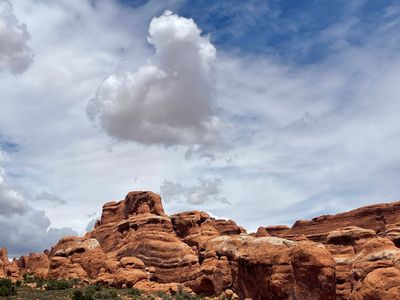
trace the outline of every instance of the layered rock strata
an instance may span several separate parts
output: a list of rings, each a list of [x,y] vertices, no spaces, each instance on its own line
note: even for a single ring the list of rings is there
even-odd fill
[[[345,213],[318,217],[308,221],[298,221],[290,228],[286,226],[260,227],[256,233],[247,234],[245,230],[232,221],[218,220],[201,211],[191,211],[168,216],[164,211],[160,196],[151,192],[130,192],[123,201],[106,203],[103,207],[102,216],[93,229],[83,237],[65,237],[49,250],[42,253],[32,253],[10,262],[3,247],[0,252],[0,277],[10,277],[15,280],[28,273],[43,279],[79,279],[84,282],[102,284],[123,288],[135,287],[150,292],[162,291],[172,293],[183,289],[206,295],[237,294],[242,299],[249,298],[254,300],[283,299],[325,299],[398,299],[400,282],[400,216],[398,212],[400,203],[392,203],[369,206]]]

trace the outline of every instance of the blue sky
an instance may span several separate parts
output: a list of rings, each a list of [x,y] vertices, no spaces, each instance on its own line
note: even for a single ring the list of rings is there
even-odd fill
[[[264,55],[274,55],[283,60],[298,64],[306,64],[315,63],[327,57],[334,51],[338,50],[335,45],[344,36],[340,36],[323,41],[317,38],[322,32],[334,26],[338,26],[349,21],[349,19],[354,19],[355,23],[349,27],[345,37],[347,43],[355,46],[363,44],[379,25],[389,23],[395,20],[398,15],[388,13],[389,10],[399,6],[397,1],[323,1],[319,0],[309,1],[277,1],[259,0],[238,2],[234,1],[203,1],[183,2],[176,11],[183,16],[193,18],[205,34],[210,34],[213,43],[226,51],[237,51],[243,54]]]
[[[161,194],[168,214],[193,209],[206,211],[218,217],[231,218],[251,231],[262,225],[292,224],[295,220],[344,211],[364,205],[400,199],[400,122],[397,114],[400,109],[400,51],[400,4],[396,1],[288,1],[266,0],[242,1],[185,1],[181,0],[125,1],[48,1],[0,0],[0,21],[7,25],[0,28],[0,56],[0,226],[7,229],[0,232],[0,246],[7,245],[15,255],[49,246],[64,234],[84,233],[88,223],[99,217],[102,204],[111,200],[120,200],[129,190],[151,190]]]

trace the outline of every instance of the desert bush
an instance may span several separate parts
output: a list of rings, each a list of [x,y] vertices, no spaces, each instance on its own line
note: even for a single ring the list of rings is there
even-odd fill
[[[132,288],[129,292],[130,295],[135,296],[141,296],[142,294],[142,292],[138,289],[136,288]]]
[[[26,283],[31,283],[35,282],[35,278],[34,275],[28,273],[24,273],[26,274],[23,274],[23,281]]]
[[[73,284],[74,283],[64,280],[51,280],[45,283],[45,289],[48,290],[64,290],[72,288]]]
[[[45,286],[46,283],[44,279],[35,279],[36,287],[40,288],[44,286]]]
[[[95,293],[95,299],[119,299],[118,293],[114,290],[110,289],[106,289],[106,290],[99,291]]]
[[[83,290],[78,290],[74,291],[72,298],[72,300],[85,300],[104,299],[108,299],[110,300],[115,299],[119,299],[118,293],[113,289],[106,288],[102,288],[101,286],[96,285],[92,285],[90,286],[89,286]]]
[[[9,296],[16,295],[17,293],[16,285],[9,279],[7,278],[3,278],[1,279],[0,280],[0,296]]]
[[[85,293],[80,290],[75,290],[73,293],[71,300],[93,300],[95,299],[90,296],[86,295]]]
[[[162,291],[159,291],[155,293],[156,296],[164,300],[173,300],[173,298],[168,294]]]
[[[8,287],[4,286],[1,286],[0,289],[0,296],[9,296],[10,291]]]
[[[197,295],[188,293],[183,291],[179,291],[178,293],[174,295],[174,299],[179,300],[201,300],[202,298],[202,297]]]

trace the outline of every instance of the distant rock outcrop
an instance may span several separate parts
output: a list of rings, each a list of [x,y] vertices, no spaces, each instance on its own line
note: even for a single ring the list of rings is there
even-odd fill
[[[255,300],[282,299],[320,300],[341,299],[399,299],[400,287],[400,203],[383,204],[364,207],[342,214],[321,216],[310,221],[297,221],[293,227],[281,226],[260,227],[256,233],[247,234],[245,230],[232,221],[216,220],[204,212],[192,211],[168,216],[164,212],[160,196],[151,192],[130,192],[123,201],[105,203],[102,215],[92,231],[81,237],[64,237],[50,250],[43,253],[32,253],[10,262],[5,247],[0,250],[0,277],[10,277],[15,280],[27,272],[39,278],[52,279],[69,279],[78,278],[84,281],[118,287],[134,287],[151,292],[161,291],[174,293],[182,289],[205,295],[238,294],[241,299],[248,298]]]
[[[3,277],[8,277],[12,279],[18,279],[20,276],[19,268],[16,261],[12,261],[12,262],[9,261],[6,248],[0,248],[0,278]]]

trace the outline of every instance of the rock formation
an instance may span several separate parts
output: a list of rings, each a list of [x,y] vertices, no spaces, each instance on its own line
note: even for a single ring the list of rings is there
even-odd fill
[[[400,278],[394,268],[400,270],[399,242],[400,238],[400,202],[365,206],[348,212],[332,215],[326,215],[315,218],[309,221],[305,220],[298,221],[290,228],[286,226],[280,226],[262,227],[271,236],[296,240],[307,239],[322,244],[330,253],[336,264],[336,299],[400,299],[400,294],[396,293],[395,284]]]
[[[183,289],[204,295],[237,294],[241,299],[250,298],[254,300],[283,299],[325,299],[400,299],[400,208],[400,202],[363,207],[343,214],[321,216],[308,221],[297,221],[292,227],[278,226],[260,227],[256,233],[247,234],[245,230],[232,221],[218,220],[201,211],[191,211],[168,216],[164,211],[160,196],[151,192],[130,192],[123,201],[105,203],[101,217],[94,229],[83,237],[64,237],[48,251],[30,254],[9,262],[5,248],[0,250],[0,277],[10,277],[15,280],[27,273],[43,279],[80,279],[84,282],[109,285],[120,288],[135,287],[150,292],[163,291],[173,293]]]
[[[19,269],[16,261],[12,261],[12,262],[9,261],[6,248],[0,248],[0,278],[3,277],[9,277],[12,279],[18,279],[20,275]]]

